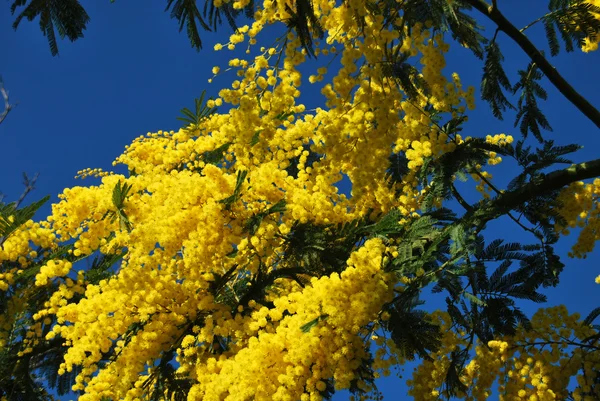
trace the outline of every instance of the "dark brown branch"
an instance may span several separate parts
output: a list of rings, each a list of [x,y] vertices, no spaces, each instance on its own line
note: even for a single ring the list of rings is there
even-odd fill
[[[565,169],[555,171],[546,175],[539,180],[524,185],[520,188],[509,192],[504,192],[495,198],[484,201],[467,211],[457,223],[471,225],[479,230],[483,228],[486,223],[503,215],[509,214],[510,211],[530,201],[535,198],[565,187],[572,183],[583,180],[600,176],[600,158],[595,160],[573,165]],[[452,229],[453,225],[450,225],[445,228],[448,232]]]
[[[518,189],[509,192],[505,192],[481,205],[481,207],[475,208],[471,212],[467,212],[462,220],[471,220],[476,226],[483,226],[488,221],[495,219],[528,202],[537,197],[565,187],[572,183],[583,180],[600,176],[600,158],[595,160],[573,165],[565,169],[555,171],[546,175],[541,179],[535,182],[531,182]]]
[[[453,195],[461,206],[466,210],[469,211],[472,209],[472,206],[467,202],[466,201],[458,191],[454,185],[452,184],[450,189]]]
[[[514,40],[539,68],[556,88],[574,105],[600,129],[600,112],[573,88],[547,60],[530,40],[505,17],[495,6],[491,6],[482,0],[466,0],[469,4],[496,23],[499,29],[506,33],[510,38]]]
[[[533,198],[565,187],[572,183],[586,179],[593,178],[600,176],[600,158],[586,162],[573,165],[565,169],[555,171],[548,174],[538,182],[531,182],[516,190],[505,193],[494,200],[495,206],[504,210],[510,210],[525,202]]]
[[[543,237],[541,237],[539,233],[533,229],[526,226],[520,222],[518,218],[514,217],[510,212],[506,212],[507,216],[523,229],[526,231],[530,232],[537,238],[543,241]],[[495,187],[492,182],[485,177],[480,171],[474,170],[471,174],[477,174],[480,178],[483,181],[491,188],[493,189],[498,196],[502,195],[502,191]]]

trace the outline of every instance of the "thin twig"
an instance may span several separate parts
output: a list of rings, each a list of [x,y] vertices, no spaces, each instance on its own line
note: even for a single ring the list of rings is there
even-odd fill
[[[36,173],[33,178],[29,178],[26,173],[23,173],[23,183],[25,187],[25,188],[23,192],[17,201],[15,207],[15,209],[19,209],[18,208],[25,199],[28,194],[35,189],[35,184],[39,176],[39,173]]]
[[[0,93],[2,96],[4,100],[4,110],[0,115],[0,124],[2,123],[8,114],[12,109],[15,106],[10,104],[9,99],[9,95],[8,91],[4,87],[2,78],[0,75]]]

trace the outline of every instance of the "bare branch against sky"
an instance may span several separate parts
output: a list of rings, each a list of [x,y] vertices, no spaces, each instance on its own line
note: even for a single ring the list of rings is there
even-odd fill
[[[3,111],[0,115],[0,123],[2,123],[8,114],[14,106],[10,104],[9,99],[9,94],[7,90],[5,89],[2,78],[0,75],[0,95],[1,93],[3,100],[4,98],[4,109]]]

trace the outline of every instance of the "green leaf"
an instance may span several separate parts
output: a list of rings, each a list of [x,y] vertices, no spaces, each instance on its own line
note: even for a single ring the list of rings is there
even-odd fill
[[[404,227],[398,223],[404,217],[398,209],[393,209],[380,218],[378,220],[375,224],[365,227],[365,230],[372,235],[386,235],[390,234],[399,233]]]
[[[16,203],[12,203],[6,204],[0,203],[0,244],[5,241],[8,236],[14,232],[17,228],[24,224],[34,216],[38,209],[50,199],[50,196],[46,196],[40,200],[20,209],[16,209]],[[14,220],[12,223],[9,219],[11,215]]]
[[[241,194],[242,186],[245,181],[248,171],[244,170],[245,171],[238,171],[235,189],[234,188],[234,193],[230,196],[226,198],[219,201],[219,203],[224,203],[228,211],[232,204],[236,202],[240,198]]]
[[[211,151],[204,152],[202,155],[202,159],[206,164],[219,165],[223,160],[224,153],[226,153],[231,145],[231,143],[226,143]]]
[[[466,249],[467,245],[467,233],[462,225],[454,225],[450,230],[449,235],[450,233],[450,239],[453,241],[451,245],[451,254],[455,255],[462,251],[463,253]]]
[[[112,199],[114,206],[118,209],[122,209],[124,205],[124,202],[129,194],[130,189],[131,190],[132,186],[126,183],[122,183],[119,181],[113,189]]]
[[[86,281],[92,284],[96,284],[103,280],[109,279],[111,277],[115,274],[111,269],[124,257],[127,251],[122,252],[117,254],[103,254],[96,257],[93,261],[91,266],[85,273],[85,277]]]
[[[325,320],[327,319],[329,315],[325,314],[323,314],[318,317],[300,327],[303,333],[307,333],[320,322]]]
[[[389,305],[384,310],[390,314],[389,319],[384,321],[379,321],[382,326],[391,336],[391,338],[398,349],[400,356],[409,360],[413,360],[417,356],[431,361],[430,352],[434,352],[439,348],[440,344],[441,335],[439,326],[431,322],[427,313],[416,308],[424,302],[419,300],[416,290],[410,290],[400,295]]]
[[[260,137],[260,133],[264,130],[257,130],[253,135],[253,136],[250,142],[250,146],[254,146],[255,145],[259,142]]]
[[[405,93],[408,99],[415,100],[420,96],[420,91],[427,94],[431,91],[419,70],[408,62],[410,58],[410,52],[400,53],[400,46],[396,46],[394,50],[390,50],[389,48],[385,48],[384,60],[381,62],[383,75],[389,78],[393,79],[398,88]]]
[[[560,50],[560,44],[558,39],[557,30],[560,35],[564,43],[566,52],[572,52],[577,48],[581,48],[588,37],[595,40],[600,31],[600,22],[595,15],[600,13],[600,7],[583,0],[567,0],[565,1],[551,1],[549,5],[550,12],[542,17],[542,19],[552,56],[556,56]]]
[[[113,205],[114,205],[116,210],[108,210],[103,217],[103,219],[109,217],[111,223],[115,221],[118,217],[120,227],[127,230],[131,232],[132,226],[124,209],[124,203],[126,199],[129,195],[132,185],[119,181],[113,189],[112,198]]]
[[[202,91],[200,98],[194,99],[195,107],[195,111],[191,111],[191,110],[187,108],[183,108],[180,112],[184,115],[176,118],[184,123],[184,127],[188,127],[193,128],[199,125],[201,121],[215,113],[218,109],[215,107],[209,108],[204,101],[206,91]]]
[[[218,25],[225,19],[230,27],[233,31],[237,30],[235,19],[244,11],[247,17],[252,17],[255,8],[254,1],[250,1],[242,11],[234,8],[232,3],[226,2],[217,7],[213,1],[205,1],[202,14],[200,11],[196,1],[188,0],[168,0],[165,11],[170,11],[171,18],[176,19],[179,23],[179,31],[181,32],[185,27],[188,38],[192,47],[199,51],[202,47],[202,43],[199,32],[199,26],[206,31],[215,31]]]
[[[314,56],[313,45],[313,35],[323,40],[324,32],[319,20],[316,16],[314,10],[312,0],[297,0],[295,3],[295,10],[286,4],[286,11],[290,16],[285,22],[289,30],[294,30],[300,40],[302,46],[307,52],[308,56]]]
[[[477,297],[471,293],[466,291],[462,293],[469,301],[477,305],[482,306],[486,306],[486,302]]]
[[[454,397],[460,392],[466,392],[468,388],[460,379],[460,374],[469,356],[469,349],[467,348],[462,349],[458,348],[453,350],[451,354],[450,366],[448,368],[444,382],[445,391],[449,396]]]
[[[58,55],[58,48],[55,31],[56,28],[60,37],[64,39],[66,36],[70,41],[74,41],[82,37],[87,24],[90,19],[87,13],[78,0],[48,1],[32,1],[28,3],[22,0],[15,0],[11,6],[11,12],[13,16],[17,8],[23,6],[25,7],[15,19],[12,26],[16,30],[24,17],[30,22],[39,17],[39,26],[44,36],[47,37],[52,56]]]
[[[502,66],[504,58],[497,43],[493,41],[486,46],[485,51],[486,56],[485,58],[484,71],[481,86],[481,95],[483,99],[490,103],[494,116],[500,119],[503,119],[502,112],[508,108],[515,109],[503,93],[503,89],[508,90],[512,90],[512,86]]]
[[[525,71],[519,70],[520,81],[513,87],[513,93],[517,93],[520,89],[521,93],[517,106],[518,111],[514,125],[517,126],[521,120],[520,130],[524,137],[527,137],[528,132],[532,132],[539,142],[543,142],[540,127],[549,131],[552,131],[550,124],[538,106],[536,97],[545,100],[547,97],[547,93],[538,82],[544,76],[538,69],[535,63],[531,62]]]

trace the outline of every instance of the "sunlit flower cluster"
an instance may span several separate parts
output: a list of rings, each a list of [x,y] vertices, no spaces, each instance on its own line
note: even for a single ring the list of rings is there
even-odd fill
[[[576,182],[563,189],[558,199],[559,206],[559,212],[564,221],[559,223],[559,227],[564,235],[569,234],[569,229],[579,229],[579,235],[576,243],[572,248],[570,256],[579,258],[584,257],[594,249],[595,244],[600,238],[600,211],[598,208],[600,197],[600,179],[595,179],[592,183]]]
[[[266,294],[275,307],[269,308],[252,301],[232,307],[210,291],[219,276],[233,270],[236,285],[245,285],[243,277],[277,269],[284,259],[285,243],[296,223],[327,225],[349,222],[368,213],[384,213],[397,208],[407,217],[416,214],[422,193],[414,176],[426,158],[434,158],[454,149],[463,139],[445,135],[424,110],[430,105],[454,118],[473,106],[474,89],[464,90],[457,73],[448,81],[442,73],[448,46],[440,34],[434,36],[423,26],[416,26],[401,42],[399,33],[383,27],[383,18],[366,16],[366,26],[359,28],[353,13],[366,11],[359,1],[350,8],[325,1],[314,6],[327,33],[326,45],[316,44],[320,57],[340,57],[341,67],[332,79],[323,67],[308,81],[321,83],[327,109],[308,110],[298,100],[303,79],[298,67],[307,60],[299,39],[292,33],[247,59],[232,58],[228,66],[215,66],[213,80],[233,73],[237,79],[206,106],[232,105],[230,112],[213,114],[179,132],[159,132],[137,138],[115,162],[126,166],[130,176],[90,169],[79,172],[81,177],[96,177],[99,185],[66,189],[48,220],[60,241],[72,241],[72,257],[82,258],[98,251],[109,256],[127,251],[117,274],[109,280],[73,288],[63,285],[35,318],[40,321],[54,315],[57,321],[45,338],[63,338],[69,345],[60,373],[79,369],[75,389],[86,391],[80,400],[133,399],[141,396],[153,378],[153,364],[176,347],[179,373],[195,380],[189,399],[244,399],[319,400],[330,385],[340,390],[355,385],[367,392],[370,386],[356,377],[357,368],[371,357],[365,348],[366,326],[379,319],[382,307],[391,299],[394,280],[380,269],[386,248],[379,239],[367,241],[350,256],[346,270],[314,279],[302,289],[293,279],[276,279],[277,292]],[[421,62],[428,91],[419,89],[418,98],[409,100],[379,64],[387,48],[400,47]],[[242,27],[223,48],[234,48],[250,38],[249,49],[263,26],[285,17],[280,5],[268,2],[252,27]],[[47,260],[35,279],[39,286],[68,276],[72,267],[69,261]],[[386,161],[392,152],[406,154],[411,172],[399,182],[389,183]],[[374,368],[384,372],[401,358],[388,343],[388,355],[377,354]],[[338,183],[346,176],[352,183],[351,197],[338,192]],[[258,227],[249,232],[248,221],[260,214]],[[270,208],[284,201],[284,211],[268,214]],[[108,364],[99,366],[108,353],[112,355]]]
[[[464,88],[457,73],[445,76],[445,55],[450,48],[443,35],[426,23],[398,32],[380,15],[371,14],[367,1],[314,0],[313,8],[326,35],[315,43],[314,54],[331,63],[303,76],[300,70],[307,67],[308,51],[292,30],[267,47],[255,46],[265,27],[288,19],[293,2],[264,0],[251,25],[240,27],[225,44],[216,44],[214,51],[228,51],[247,44],[246,59],[232,58],[227,65],[213,66],[211,83],[231,76],[231,82],[206,104],[209,108],[226,106],[228,111],[213,113],[176,132],[160,131],[136,138],[113,163],[128,174],[92,169],[81,170],[78,177],[94,180],[94,184],[65,189],[45,223],[28,222],[5,240],[0,249],[0,262],[14,262],[19,266],[0,275],[0,291],[9,291],[17,276],[38,257],[33,246],[54,250],[61,243],[69,249],[65,258],[48,257],[35,269],[35,284],[29,291],[53,286],[54,294],[33,317],[21,355],[27,355],[40,339],[61,339],[68,348],[58,373],[77,372],[74,390],[83,392],[80,401],[143,400],[158,379],[159,365],[176,362],[175,374],[192,382],[188,400],[243,400],[320,401],[329,391],[352,388],[370,392],[371,386],[358,372],[365,363],[379,375],[407,359],[393,342],[373,334],[391,315],[383,310],[406,286],[429,275],[422,267],[408,277],[398,277],[382,268],[387,261],[400,255],[393,242],[376,237],[352,245],[339,271],[308,274],[295,272],[312,267],[303,259],[288,267],[289,246],[300,225],[332,227],[397,210],[403,222],[416,217],[429,188],[416,180],[422,167],[470,140],[441,128],[430,113],[449,119],[466,119],[465,113],[475,107],[474,87]],[[521,330],[517,336],[476,345],[475,353],[458,379],[469,389],[462,396],[483,400],[489,396],[491,383],[502,371],[520,378],[500,384],[511,396],[544,401],[563,395],[565,389],[556,369],[576,369],[569,364],[523,343],[536,340]],[[470,344],[452,325],[448,315],[437,313],[431,318],[442,327],[441,349],[415,371],[410,394],[418,400],[439,399],[454,349]],[[596,237],[598,184],[568,187],[562,212],[570,226],[587,222],[578,252],[587,252]],[[421,69],[411,95],[385,70],[394,62],[388,55],[400,51]],[[561,311],[551,311],[534,318],[534,327],[553,333],[557,315],[568,325],[557,333],[579,337],[593,333]],[[122,258],[105,278],[87,282],[84,272],[75,272],[80,259],[99,256]],[[301,86],[308,84],[320,86],[324,106],[311,109],[301,102]],[[24,306],[15,299],[0,318],[0,348],[5,344],[11,320]],[[490,197],[491,175],[478,164],[470,171],[484,197]],[[393,181],[389,176],[391,154],[406,156],[408,173]],[[598,358],[579,355],[574,360],[589,365],[568,373],[586,378],[597,366]],[[487,143],[502,146],[513,143],[510,135],[487,136]],[[350,194],[339,193],[342,179],[352,184]],[[276,277],[260,289],[254,277]],[[496,152],[489,152],[488,166],[502,161]],[[233,0],[234,9],[244,8],[248,0]],[[596,391],[582,382],[581,396]],[[382,348],[371,356],[371,341]]]
[[[559,306],[540,310],[532,317],[530,330],[520,326],[514,336],[490,341],[486,344],[476,343],[475,352],[470,352],[463,369],[459,369],[459,379],[465,387],[463,391],[458,391],[454,396],[468,400],[488,400],[496,384],[500,401],[522,400],[537,401],[565,400],[573,389],[570,384],[573,378],[579,386],[573,390],[573,399],[580,401],[597,399],[600,390],[595,382],[597,370],[600,366],[600,349],[598,340],[587,343],[585,348],[577,346],[598,333],[591,326],[582,322],[578,314],[569,314],[564,306]],[[447,331],[442,340],[442,346],[432,361],[425,361],[414,371],[410,393],[417,400],[435,400],[442,394],[447,395],[444,385],[453,352],[464,348],[470,341],[466,338],[458,336],[453,331]],[[449,316],[440,315],[443,327],[448,327]]]

